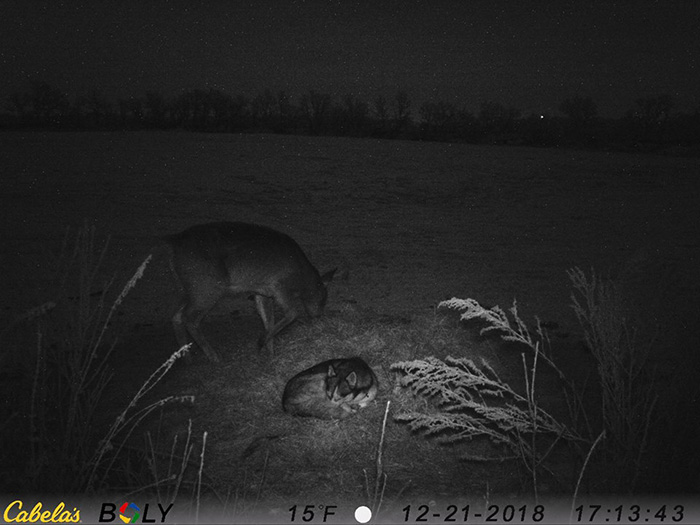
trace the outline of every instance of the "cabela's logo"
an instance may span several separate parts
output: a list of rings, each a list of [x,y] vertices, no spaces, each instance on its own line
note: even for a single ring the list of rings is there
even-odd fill
[[[4,521],[8,523],[76,523],[80,521],[80,510],[74,507],[72,511],[68,510],[62,501],[54,508],[50,510],[42,510],[43,506],[41,502],[37,502],[31,510],[24,510],[22,500],[15,500],[6,507],[3,514]]]

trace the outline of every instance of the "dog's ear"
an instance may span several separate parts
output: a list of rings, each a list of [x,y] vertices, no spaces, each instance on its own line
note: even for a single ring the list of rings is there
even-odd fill
[[[355,389],[355,388],[357,384],[357,375],[354,371],[347,376],[346,376],[345,380],[351,389]]]

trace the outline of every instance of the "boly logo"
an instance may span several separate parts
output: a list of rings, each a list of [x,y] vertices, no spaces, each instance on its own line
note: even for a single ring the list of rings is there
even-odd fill
[[[119,514],[116,513],[117,505],[113,503],[102,503],[98,523],[111,523],[118,517],[124,524],[137,523],[165,523],[167,515],[173,507],[173,502],[166,507],[160,503],[156,504],[159,511],[154,511],[147,502],[142,508],[135,503],[125,502],[118,507]],[[149,509],[151,515],[149,518]]]
[[[120,508],[120,519],[125,523],[135,523],[140,516],[140,510],[138,506],[133,503],[124,502]],[[132,518],[127,517],[125,514],[127,508],[135,510],[134,514]]]

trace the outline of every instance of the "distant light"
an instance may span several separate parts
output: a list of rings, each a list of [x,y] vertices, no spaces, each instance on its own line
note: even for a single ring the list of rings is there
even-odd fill
[[[544,115],[540,115],[540,119],[544,119],[546,117]]]

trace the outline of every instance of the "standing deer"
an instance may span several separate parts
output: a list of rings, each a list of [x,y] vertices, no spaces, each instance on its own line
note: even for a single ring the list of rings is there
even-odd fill
[[[184,292],[182,302],[172,319],[176,336],[180,347],[188,342],[188,334],[212,362],[220,361],[219,355],[208,343],[199,329],[200,322],[222,297],[233,294],[253,294],[257,310],[263,322],[265,332],[260,341],[260,348],[266,347],[273,352],[273,339],[280,331],[300,317],[316,317],[321,315],[327,298],[326,284],[332,279],[335,269],[321,276],[292,237],[266,227],[238,222],[218,222],[194,226],[180,233],[165,237],[171,249],[171,266]],[[274,307],[275,301],[281,308],[285,316],[275,324]]]

